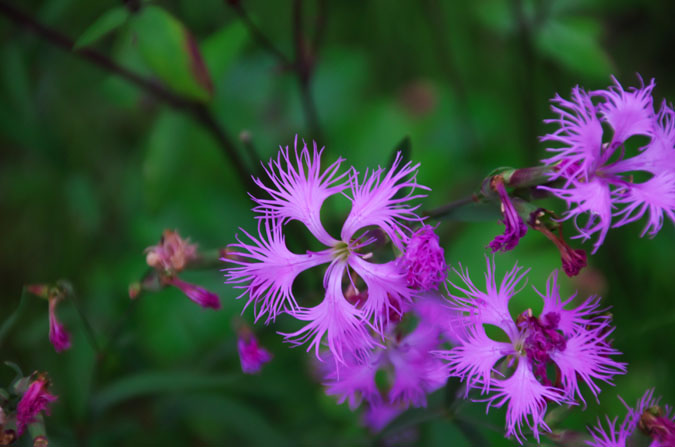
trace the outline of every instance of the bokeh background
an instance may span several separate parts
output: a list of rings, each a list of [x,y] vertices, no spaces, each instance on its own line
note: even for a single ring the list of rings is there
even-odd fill
[[[110,334],[121,328],[105,358],[99,358],[88,341],[74,305],[64,302],[58,312],[73,335],[73,349],[57,355],[48,342],[47,302],[31,296],[12,331],[2,342],[0,359],[14,361],[26,371],[48,371],[59,399],[46,423],[51,445],[235,445],[239,446],[472,445],[453,421],[418,412],[378,436],[361,427],[359,416],[323,393],[305,351],[285,346],[275,331],[297,326],[283,317],[275,327],[254,326],[262,342],[276,357],[258,376],[244,376],[239,367],[233,326],[243,306],[216,267],[183,276],[219,293],[224,308],[218,312],[200,309],[173,288],[146,295],[131,303],[126,288],[146,272],[144,248],[157,242],[164,228],[177,229],[205,249],[221,248],[232,242],[238,227],[254,228],[247,190],[222,147],[202,125],[188,114],[27,30],[0,14],[0,259],[1,291],[0,320],[17,309],[23,284],[70,280],[99,343],[105,345]],[[557,92],[565,97],[576,83],[590,89],[607,87],[613,73],[626,87],[654,77],[656,100],[675,98],[674,3],[669,1],[611,0],[351,1],[305,0],[300,25],[293,17],[299,1],[241,0],[251,20],[290,61],[295,57],[298,36],[311,44],[305,60],[312,63],[305,97],[297,71],[285,66],[248,32],[235,8],[219,0],[164,0],[155,2],[193,34],[214,87],[206,106],[230,137],[251,172],[254,166],[238,135],[245,130],[260,158],[267,159],[298,136],[319,139],[329,160],[342,156],[359,169],[388,163],[395,145],[409,135],[412,159],[421,163],[419,181],[433,188],[423,208],[430,209],[470,194],[493,167],[535,165],[545,149],[537,138],[547,132],[542,120],[551,116],[548,100]],[[566,292],[601,293],[616,318],[615,344],[630,365],[628,375],[616,378],[616,387],[604,386],[600,405],[589,398],[587,410],[564,414],[557,427],[581,431],[600,414],[624,415],[617,393],[632,403],[649,387],[675,404],[673,380],[675,320],[673,293],[675,233],[669,222],[655,239],[640,238],[640,223],[612,231],[584,274],[561,282]],[[161,82],[180,75],[187,56],[150,43],[127,21],[89,46],[117,63]],[[2,1],[76,40],[101,16],[113,8],[147,8],[149,3],[74,0]],[[449,264],[464,263],[479,279],[484,265],[485,246],[503,226],[480,215],[466,214],[439,225]],[[541,235],[530,231],[514,251],[496,256],[498,271],[509,269],[516,260],[532,270],[528,283],[540,288],[560,261],[556,249]],[[512,445],[502,434],[504,411],[493,410],[485,417],[483,403],[467,403],[463,409],[494,445]],[[538,296],[528,287],[517,297],[516,306],[538,308]],[[309,97],[315,104],[317,123],[308,122],[302,102]],[[2,366],[2,384],[10,380],[14,372]],[[442,400],[442,390],[430,399],[430,411]],[[179,81],[170,90],[192,91]]]

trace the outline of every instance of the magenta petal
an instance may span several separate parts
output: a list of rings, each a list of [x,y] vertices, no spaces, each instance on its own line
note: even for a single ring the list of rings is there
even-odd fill
[[[247,337],[239,337],[237,341],[237,347],[243,372],[247,374],[254,374],[259,372],[264,364],[272,360],[272,355],[265,349],[258,345],[258,340],[251,334]]]
[[[337,241],[327,233],[321,222],[320,215],[321,207],[326,198],[334,194],[339,193],[348,187],[351,169],[343,173],[339,173],[340,164],[345,160],[340,158],[324,170],[321,170],[321,156],[324,149],[318,150],[315,141],[311,154],[304,140],[302,151],[298,151],[298,143],[296,134],[294,145],[294,151],[290,152],[288,147],[280,149],[276,160],[270,160],[267,166],[262,165],[271,182],[271,186],[265,185],[260,179],[254,178],[255,183],[271,197],[267,199],[253,198],[258,205],[253,209],[264,218],[273,217],[283,221],[292,220],[297,220],[305,224],[309,230],[317,239],[326,245],[332,245]]]
[[[502,223],[506,226],[503,235],[498,235],[490,242],[489,246],[493,253],[500,251],[509,251],[516,247],[519,241],[527,233],[527,227],[525,223],[518,213],[507,193],[503,181],[498,181],[496,184],[497,192],[500,198],[503,218]]]
[[[70,336],[63,325],[58,320],[56,316],[56,311],[57,299],[50,299],[49,304],[49,339],[53,346],[56,352],[60,352],[69,349],[71,345]]]
[[[49,413],[49,404],[57,400],[57,396],[50,394],[47,390],[47,384],[45,379],[39,378],[30,384],[28,388],[21,398],[17,406],[16,420],[17,430],[17,435],[21,436],[27,426],[35,422],[37,414],[43,411]]]
[[[174,277],[168,280],[168,283],[178,288],[190,299],[201,306],[205,308],[220,309],[221,305],[218,295],[196,285],[185,282],[176,277]]]
[[[402,248],[403,244],[408,238],[411,231],[407,224],[409,222],[420,222],[420,218],[415,212],[419,205],[412,206],[409,202],[426,196],[421,194],[415,194],[417,189],[429,190],[415,181],[419,164],[412,165],[411,161],[400,167],[402,156],[399,151],[391,168],[387,170],[380,168],[365,173],[363,182],[359,182],[356,174],[352,180],[351,195],[352,208],[342,228],[341,237],[344,242],[350,240],[358,230],[372,225],[380,227],[397,247]],[[404,194],[400,194],[404,190],[409,190]]]

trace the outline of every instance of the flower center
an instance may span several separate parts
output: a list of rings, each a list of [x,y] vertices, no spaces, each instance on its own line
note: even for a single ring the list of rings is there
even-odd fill
[[[558,328],[560,319],[560,315],[556,313],[548,313],[539,318],[533,316],[530,308],[518,317],[517,323],[522,335],[522,341],[518,347],[520,352],[525,354],[532,364],[534,373],[541,382],[546,385],[552,385],[546,373],[546,368],[548,364],[552,362],[550,355],[555,352],[565,351],[567,338],[562,334]]]
[[[339,259],[343,261],[346,261],[351,253],[351,249],[348,243],[342,241],[338,241],[333,247],[333,255],[335,259]]]

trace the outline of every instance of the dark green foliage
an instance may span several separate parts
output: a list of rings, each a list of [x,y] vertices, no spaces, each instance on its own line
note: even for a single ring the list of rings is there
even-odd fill
[[[0,327],[0,361],[13,361],[25,372],[48,371],[59,399],[45,425],[52,445],[196,445],[279,446],[440,445],[512,445],[503,436],[504,410],[484,415],[484,403],[462,403],[461,420],[449,411],[444,390],[430,397],[429,408],[404,414],[401,424],[376,437],[360,426],[359,415],[325,395],[317,379],[312,356],[283,344],[277,332],[299,327],[289,318],[280,317],[275,327],[254,326],[263,345],[275,355],[259,376],[241,375],[233,327],[244,304],[215,267],[185,277],[219,294],[224,308],[217,312],[201,309],[174,289],[144,294],[132,304],[127,288],[146,272],[144,248],[157,242],[164,228],[176,229],[206,250],[231,244],[239,226],[254,231],[250,198],[221,146],[197,119],[76,56],[51,45],[0,16],[0,272],[1,282],[0,326],[20,306],[8,334]],[[547,102],[557,91],[565,97],[576,83],[591,89],[607,86],[613,73],[625,86],[637,83],[634,73],[657,80],[655,96],[675,100],[672,22],[675,7],[671,2],[527,0],[452,1],[424,0],[406,1],[376,0],[368,2],[327,2],[311,85],[328,161],[342,155],[359,170],[390,163],[394,147],[421,165],[418,181],[433,188],[423,208],[429,210],[478,191],[482,178],[496,166],[529,167],[543,157],[545,146],[536,139],[547,131],[541,119],[552,117]],[[175,0],[141,3],[141,12],[127,13],[120,1],[34,0],[14,3],[24,12],[182,96],[204,104],[244,151],[236,136],[246,129],[259,157],[266,160],[295,138],[310,135],[295,73],[254,41],[227,2]],[[604,386],[600,405],[589,399],[587,411],[571,411],[557,426],[581,431],[600,414],[623,415],[617,392],[631,403],[649,387],[675,405],[673,258],[675,233],[669,222],[655,239],[639,238],[640,222],[612,231],[584,275],[574,280],[562,279],[564,290],[602,294],[616,321],[615,344],[630,365],[628,375],[616,378],[617,387]],[[440,223],[439,231],[450,266],[462,261],[479,281],[486,244],[502,229],[493,210],[477,206]],[[48,342],[47,301],[21,294],[25,284],[55,282],[63,277],[72,283],[99,340],[107,350],[103,357],[91,347],[72,301],[63,302],[58,313],[72,334],[73,349],[57,355]],[[542,235],[530,230],[515,251],[497,255],[498,272],[518,263],[531,268],[530,283],[542,290],[547,276],[560,262],[557,251]],[[251,18],[290,61],[294,55],[292,2],[242,1]],[[322,0],[305,2],[304,25],[311,40]],[[512,313],[541,305],[529,285],[517,298]],[[11,381],[15,372],[2,365],[0,386]],[[253,173],[253,156],[244,158]],[[242,317],[252,324],[250,308]],[[120,334],[107,346],[109,335]]]

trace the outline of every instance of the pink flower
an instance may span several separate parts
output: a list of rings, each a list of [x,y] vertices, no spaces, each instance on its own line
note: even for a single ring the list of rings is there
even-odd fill
[[[254,374],[259,372],[264,364],[272,360],[272,355],[265,349],[258,345],[258,341],[252,333],[238,337],[237,344],[242,370],[245,374]]]
[[[70,336],[63,325],[58,320],[56,316],[56,306],[61,299],[57,297],[49,297],[49,339],[53,346],[56,352],[60,352],[69,349],[71,345]]]
[[[246,307],[253,303],[255,320],[267,315],[266,322],[271,322],[282,312],[307,323],[299,331],[283,334],[287,341],[297,345],[308,343],[308,351],[313,348],[318,358],[321,345],[325,343],[335,359],[343,363],[346,354],[356,349],[368,349],[376,345],[371,330],[381,335],[391,313],[400,313],[401,304],[412,300],[413,292],[407,285],[405,275],[396,261],[378,264],[367,260],[371,257],[370,246],[376,240],[365,231],[366,227],[377,227],[388,236],[393,245],[402,249],[409,240],[412,232],[406,223],[420,220],[409,202],[423,196],[413,195],[416,188],[425,188],[417,184],[415,178],[418,165],[403,164],[399,153],[390,169],[367,170],[362,182],[353,167],[340,174],[341,157],[322,171],[320,151],[315,144],[312,151],[305,145],[299,151],[296,138],[294,150],[281,148],[276,159],[271,160],[265,168],[270,184],[254,179],[270,198],[255,198],[258,223],[257,237],[241,229],[249,241],[237,240],[229,257],[222,259],[233,265],[226,268],[226,282],[244,291],[241,296],[248,294]],[[327,264],[323,281],[324,299],[313,307],[304,307],[297,302],[292,289],[294,281],[300,273],[313,267]],[[321,207],[326,198],[336,194],[345,194],[351,202],[351,210],[344,223],[338,239],[326,231],[320,219]],[[284,225],[292,219],[303,224],[325,248],[300,254],[291,252],[285,244]],[[343,279],[349,281],[359,296],[362,283],[367,292],[367,298],[358,304],[349,302],[343,294]]]
[[[188,262],[195,260],[197,258],[196,251],[196,245],[189,243],[189,240],[183,240],[176,231],[166,229],[163,234],[159,244],[146,248],[146,261],[149,266],[171,275],[175,274],[183,270]]]
[[[507,406],[506,436],[514,436],[521,444],[524,437],[523,425],[527,426],[538,440],[541,431],[550,431],[544,420],[548,403],[573,403],[576,398],[584,402],[579,386],[581,380],[596,398],[600,390],[597,380],[610,384],[614,375],[626,373],[626,365],[610,358],[621,353],[611,347],[608,338],[612,332],[609,319],[599,307],[599,297],[592,296],[575,308],[567,308],[576,295],[563,300],[559,294],[556,271],[549,277],[545,293],[538,293],[544,301],[540,316],[535,316],[530,308],[513,321],[509,309],[509,301],[523,288],[520,284],[528,272],[517,265],[497,285],[494,263],[487,259],[486,285],[484,290],[476,287],[465,270],[457,272],[464,285],[454,285],[460,296],[450,295],[450,302],[455,311],[463,315],[463,327],[467,328],[459,345],[448,351],[441,351],[437,354],[447,361],[450,374],[467,382],[467,392],[473,387],[488,395],[484,400],[491,406]],[[495,341],[486,334],[484,325],[493,325],[501,329],[509,341]],[[504,368],[512,371],[511,376],[502,376]],[[551,367],[557,372],[553,377],[547,374]]]
[[[189,240],[182,239],[176,231],[165,230],[159,244],[147,248],[146,263],[157,271],[162,285],[171,285],[179,289],[190,299],[204,308],[220,309],[221,306],[218,295],[199,286],[181,280],[177,275],[190,263],[198,259],[196,245],[189,243]],[[139,289],[130,286],[129,297],[134,298],[139,294]]]
[[[170,277],[164,280],[169,284],[174,286],[180,290],[190,299],[204,308],[220,309],[221,305],[218,295],[196,285],[183,281],[177,277]]]
[[[411,288],[423,291],[437,289],[440,283],[446,279],[447,269],[443,248],[439,244],[439,237],[434,233],[434,228],[428,225],[424,225],[412,235],[402,256],[399,260],[401,267],[405,272],[407,284]]]
[[[542,161],[556,169],[551,179],[563,179],[563,186],[541,187],[567,202],[568,211],[562,217],[573,220],[579,232],[577,237],[587,240],[597,234],[593,252],[597,251],[611,227],[619,227],[648,215],[647,224],[642,233],[653,236],[661,229],[665,216],[675,223],[675,112],[663,102],[659,113],[654,112],[652,94],[654,80],[649,85],[625,90],[614,77],[615,84],[607,89],[588,93],[578,87],[573,88],[571,102],[557,95],[553,100],[552,110],[558,114],[558,118],[544,121],[560,126],[554,132],[543,137],[541,141],[555,141],[560,147],[546,148],[553,156]],[[649,138],[648,144],[638,149],[636,155],[630,156],[624,143],[635,135]],[[633,176],[636,171],[648,174],[648,180],[636,182]],[[613,130],[611,135],[605,135],[603,123]]]
[[[58,398],[54,395],[50,394],[47,390],[48,382],[44,376],[38,375],[37,379],[31,383],[19,402],[17,406],[17,432],[18,436],[22,435],[27,425],[36,422],[36,415],[42,411],[49,415],[49,404]]]

